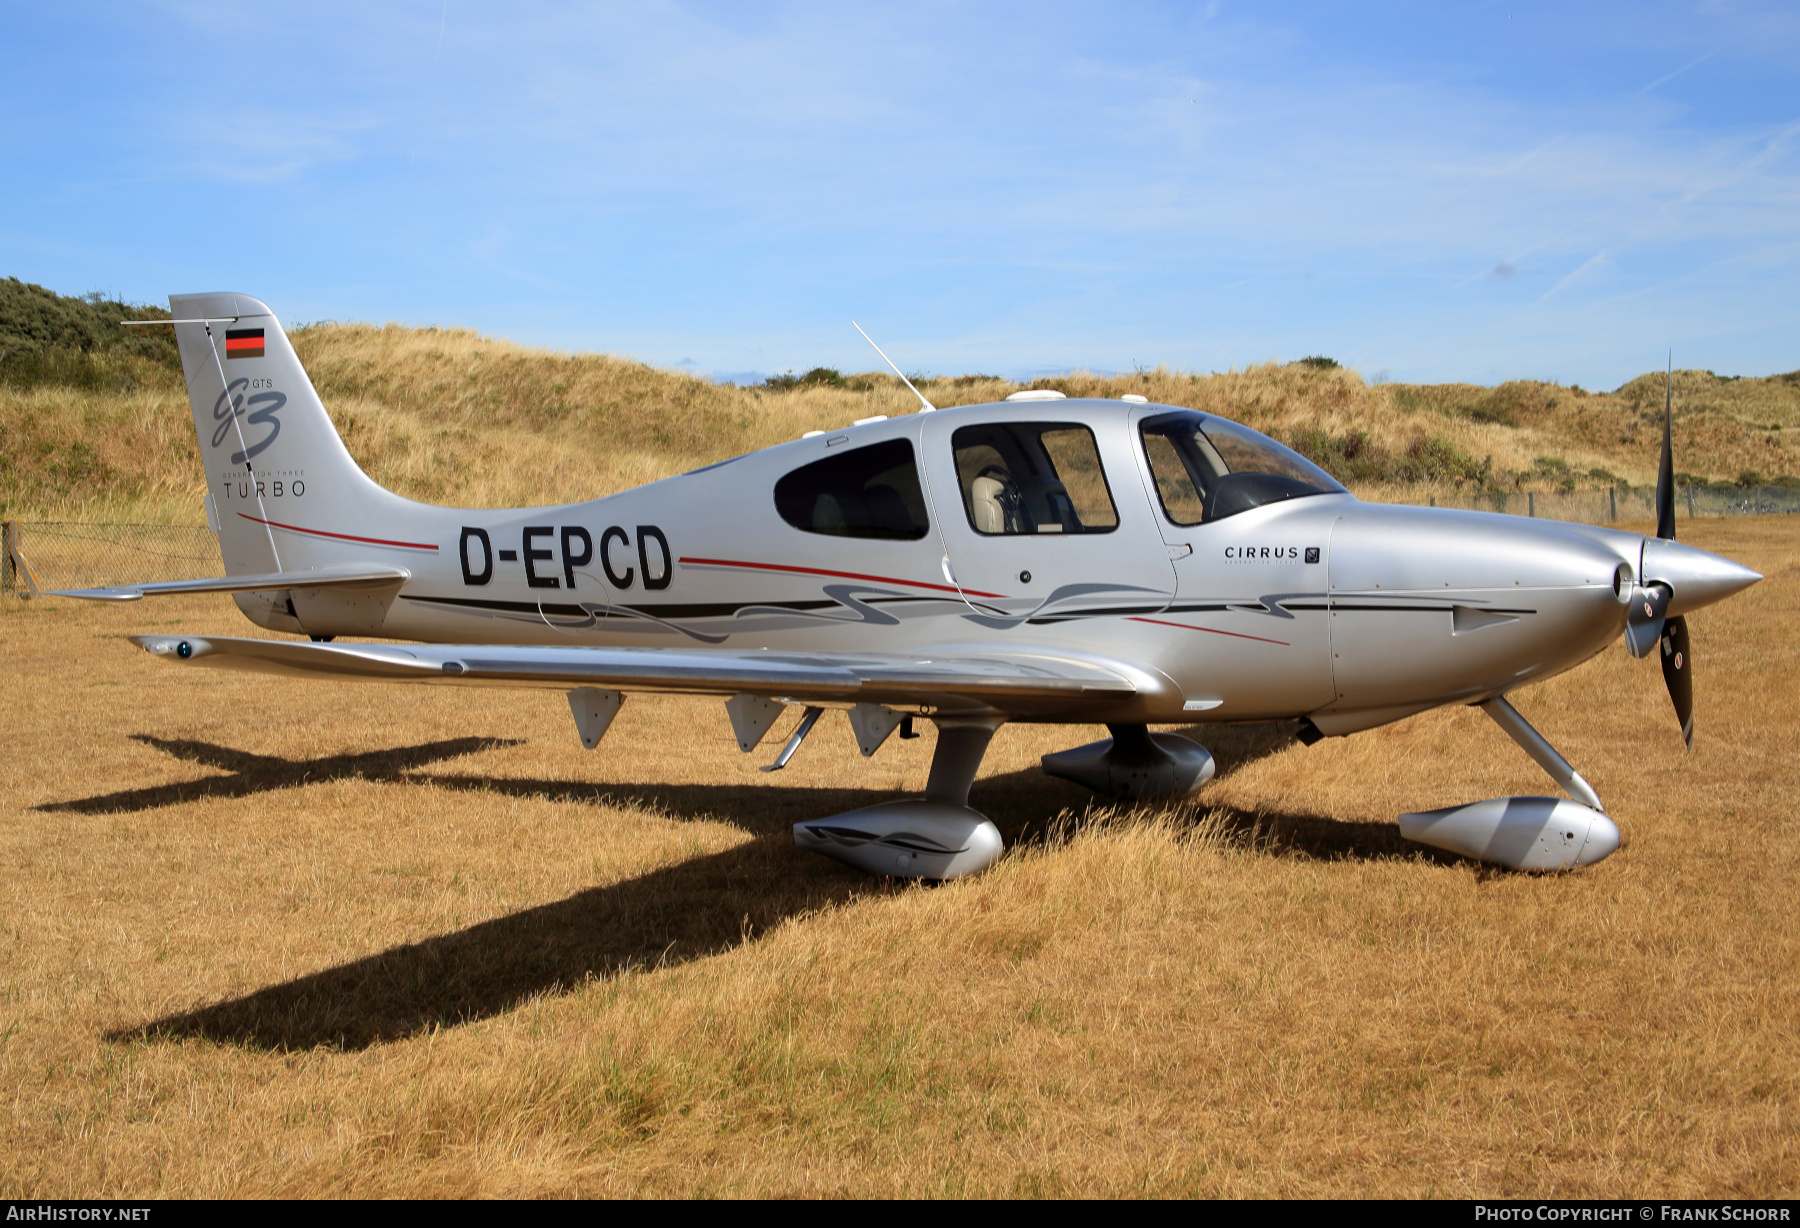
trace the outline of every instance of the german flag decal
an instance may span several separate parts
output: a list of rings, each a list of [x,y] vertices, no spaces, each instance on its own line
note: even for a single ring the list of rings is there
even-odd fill
[[[250,358],[259,358],[265,355],[264,328],[227,330],[225,350],[227,359]]]

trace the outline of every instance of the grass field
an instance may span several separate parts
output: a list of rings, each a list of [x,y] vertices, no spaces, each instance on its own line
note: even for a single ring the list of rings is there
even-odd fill
[[[939,888],[893,888],[792,848],[789,823],[921,787],[933,740],[894,741],[866,762],[833,715],[780,776],[737,752],[717,701],[632,697],[599,752],[582,752],[559,695],[237,679],[161,667],[120,637],[152,628],[254,634],[222,597],[99,608],[46,599],[0,603],[7,713],[0,767],[0,1196],[958,1194],[1794,1196],[1800,1189],[1800,909],[1800,638],[1800,524],[1746,519],[1692,523],[1683,538],[1762,570],[1766,582],[1692,618],[1699,735],[1686,756],[1655,665],[1615,649],[1514,699],[1596,787],[1625,831],[1626,847],[1592,870],[1547,878],[1496,871],[1403,844],[1394,814],[1504,793],[1549,791],[1539,771],[1477,711],[1457,708],[1305,749],[1283,725],[1203,731],[1222,768],[1196,805],[1121,815],[1036,770],[1037,755],[1089,737],[1075,729],[1003,728],[972,795],[1014,846],[993,871]]]

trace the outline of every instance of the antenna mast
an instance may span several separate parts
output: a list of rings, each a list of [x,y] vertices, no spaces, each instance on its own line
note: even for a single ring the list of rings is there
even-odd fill
[[[853,319],[852,324],[883,360],[913,393],[920,401],[923,412],[933,412],[937,408],[929,402],[872,339]]]

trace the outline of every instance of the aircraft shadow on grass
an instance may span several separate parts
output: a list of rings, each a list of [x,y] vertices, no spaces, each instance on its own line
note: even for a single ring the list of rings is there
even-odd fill
[[[407,774],[439,761],[519,744],[517,739],[466,737],[406,747],[309,759],[294,759],[254,754],[194,740],[160,738],[149,734],[133,734],[133,739],[183,760],[196,762],[225,771],[228,775],[122,791],[67,801],[44,803],[33,808],[41,812],[130,813],[210,798],[237,798],[314,783],[357,778],[375,781],[403,781],[411,779]]]
[[[634,968],[666,967],[731,950],[788,918],[889,889],[886,885],[826,859],[796,856],[789,827],[796,820],[886,799],[890,792],[755,785],[612,784],[424,774],[418,768],[456,755],[511,744],[503,739],[471,738],[320,760],[286,761],[203,744],[139,737],[148,744],[234,772],[204,793],[191,784],[130,791],[38,807],[88,813],[166,805],[200,796],[242,796],[328,778],[356,776],[591,805],[639,803],[673,819],[731,821],[753,837],[736,847],[263,988],[251,994],[107,1034],[114,1041],[197,1038],[261,1049],[359,1048],[505,1013],[530,999]],[[1226,838],[1289,855],[1320,859],[1380,859],[1419,856],[1391,824],[1343,822],[1312,816],[1202,806],[1198,812],[1220,815]],[[992,817],[1011,843],[1043,839],[1061,812],[1068,830],[1105,804],[1087,791],[1030,769],[977,781],[970,804]],[[1276,724],[1205,730],[1223,777],[1292,743],[1295,726]]]

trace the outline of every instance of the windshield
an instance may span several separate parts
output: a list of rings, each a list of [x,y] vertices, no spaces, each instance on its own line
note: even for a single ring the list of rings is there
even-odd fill
[[[1266,504],[1315,494],[1345,493],[1344,488],[1321,469],[1274,440],[1227,420],[1185,410],[1144,419],[1139,427],[1162,507],[1171,522],[1182,527],[1214,521]]]

